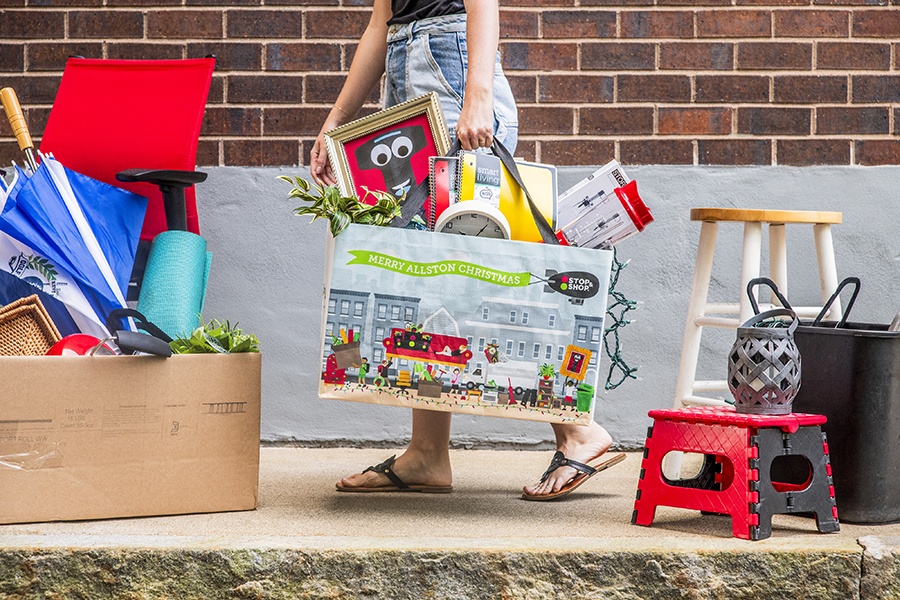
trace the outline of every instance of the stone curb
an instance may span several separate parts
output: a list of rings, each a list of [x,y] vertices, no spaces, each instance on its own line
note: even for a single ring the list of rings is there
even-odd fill
[[[484,540],[441,538],[440,549],[427,547],[427,540],[269,538],[265,539],[135,536],[0,536],[0,598],[179,598],[252,598],[256,599],[325,598],[417,600],[423,598],[468,599],[493,598],[533,600],[607,598],[810,598],[892,598],[900,592],[900,574],[893,550],[898,539],[867,538],[816,543],[784,540],[775,544],[747,543],[745,548],[716,549],[716,543],[680,543],[676,540],[603,540],[579,538],[552,540]]]

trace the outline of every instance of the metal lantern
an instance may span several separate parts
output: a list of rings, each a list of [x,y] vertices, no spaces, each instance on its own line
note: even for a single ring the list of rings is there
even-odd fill
[[[792,310],[782,308],[764,312],[752,318],[737,329],[737,338],[728,356],[728,386],[734,397],[736,410],[740,413],[781,415],[792,413],[791,404],[800,387],[801,377],[801,366],[800,355],[793,336],[799,321]],[[778,317],[792,317],[788,325]]]

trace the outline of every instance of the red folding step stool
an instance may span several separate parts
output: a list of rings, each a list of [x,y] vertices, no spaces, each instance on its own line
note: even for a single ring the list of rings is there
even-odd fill
[[[818,531],[823,532],[840,531],[827,444],[821,425],[826,422],[826,416],[809,414],[767,415],[740,414],[730,407],[704,407],[651,411],[647,414],[655,420],[648,432],[632,520],[635,525],[652,525],[657,505],[731,515],[734,537],[754,540],[765,539],[771,535],[772,514],[814,513]],[[662,472],[663,457],[672,450],[704,454],[704,463],[699,473],[691,479],[669,480]],[[809,475],[804,483],[783,482],[773,478],[773,461],[780,456],[801,456],[809,462]]]

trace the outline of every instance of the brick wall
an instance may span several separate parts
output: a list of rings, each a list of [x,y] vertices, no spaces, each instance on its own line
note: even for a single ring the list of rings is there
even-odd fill
[[[817,0],[501,0],[503,62],[520,106],[520,155],[560,165],[594,165],[615,157],[625,164],[765,165],[875,165],[900,163],[900,0]],[[0,87],[13,85],[22,101],[34,136],[39,139],[67,55],[119,58],[182,58],[215,54],[219,60],[212,87],[198,157],[200,165],[305,165],[311,142],[336,95],[368,18],[367,0],[263,0],[198,0],[0,0]],[[4,124],[0,124],[0,165],[19,155]],[[380,98],[375,94],[366,110],[376,110]]]

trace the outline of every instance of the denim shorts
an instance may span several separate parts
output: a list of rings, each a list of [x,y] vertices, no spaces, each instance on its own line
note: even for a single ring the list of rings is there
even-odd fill
[[[459,14],[419,20],[408,24],[389,26],[384,97],[385,107],[389,107],[434,90],[438,93],[442,110],[449,129],[451,140],[455,138],[455,131],[462,106],[468,63],[466,36],[466,14]],[[512,154],[517,143],[518,125],[516,104],[508,82],[503,72],[498,51],[495,64],[493,85],[494,107],[494,135]]]

